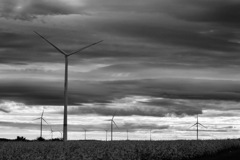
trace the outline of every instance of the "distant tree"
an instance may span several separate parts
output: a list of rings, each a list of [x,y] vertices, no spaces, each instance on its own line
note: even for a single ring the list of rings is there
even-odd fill
[[[25,137],[21,136],[17,136],[16,141],[26,141],[27,139]]]
[[[63,139],[61,138],[56,138],[52,139],[52,141],[63,141]]]
[[[42,137],[38,137],[37,140],[38,141],[44,141],[46,140]]]

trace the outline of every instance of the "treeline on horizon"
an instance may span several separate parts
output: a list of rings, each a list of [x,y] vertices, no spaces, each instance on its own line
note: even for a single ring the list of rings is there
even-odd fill
[[[46,139],[45,139],[42,137],[37,137],[37,138],[33,140],[29,140],[26,138],[22,136],[17,136],[16,139],[10,139],[4,138],[0,138],[0,141],[62,141],[62,139],[60,138]]]
[[[37,141],[63,141],[63,139],[61,138],[46,139],[42,137],[37,137],[36,139],[30,140],[22,136],[17,136],[16,139],[10,139],[4,138],[0,138],[0,142],[3,141],[30,141],[28,142]],[[199,141],[197,140],[187,140],[182,139],[178,140],[150,140],[153,141]],[[210,140],[222,141],[227,140],[233,140],[235,139],[226,138],[228,139],[209,139]],[[148,140],[115,140],[118,141],[150,141]],[[90,140],[75,140],[78,141],[103,141],[101,140],[94,140],[90,139],[92,140],[88,139]],[[208,141],[208,139],[201,139],[199,140],[202,141]],[[239,140],[240,142],[240,138],[236,139],[235,140]]]

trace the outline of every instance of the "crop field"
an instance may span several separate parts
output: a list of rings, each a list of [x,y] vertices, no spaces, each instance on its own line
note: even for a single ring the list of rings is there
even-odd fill
[[[115,141],[111,142],[95,141],[69,141],[65,143],[60,141],[48,141],[40,142],[36,141],[24,142],[15,142],[11,141],[7,142],[0,142],[0,159],[3,160],[63,160],[133,160],[183,160],[192,159],[204,156],[214,155],[219,153],[225,150],[235,149],[240,148],[240,140],[201,140],[197,141],[191,140],[180,140],[178,141]]]

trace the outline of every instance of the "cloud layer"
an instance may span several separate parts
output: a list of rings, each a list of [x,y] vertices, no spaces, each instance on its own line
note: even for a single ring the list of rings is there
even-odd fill
[[[238,117],[240,84],[239,63],[240,58],[239,53],[239,25],[240,3],[236,0],[193,0],[110,0],[37,0],[1,0],[0,5],[0,35],[1,39],[0,46],[0,91],[1,103],[0,110],[1,114],[12,114],[18,104],[24,104],[32,109],[36,106],[63,106],[64,57],[31,31],[37,31],[66,52],[71,52],[92,43],[104,39],[102,43],[73,56],[69,57],[69,104],[72,108],[68,110],[70,116],[82,116],[94,114],[96,116],[111,116],[115,111],[120,116],[127,118],[136,117],[166,118],[170,116],[177,117],[186,117],[198,114],[208,117]],[[133,128],[144,128],[154,127],[158,129],[171,129],[170,125],[138,124],[133,123],[121,124],[126,128],[128,124]],[[51,113],[60,114],[61,110],[55,110]],[[23,122],[22,126],[28,125]],[[72,128],[74,132],[74,123]]]

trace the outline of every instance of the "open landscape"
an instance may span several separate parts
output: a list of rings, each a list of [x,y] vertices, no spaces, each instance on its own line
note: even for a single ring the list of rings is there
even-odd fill
[[[235,160],[240,153],[240,0],[0,0],[0,160],[180,160]]]
[[[111,142],[97,141],[70,141],[66,142],[56,141],[49,141],[41,142],[37,141],[21,142],[14,142],[16,141],[8,142],[0,142],[0,160],[23,160],[54,160],[52,159],[61,160],[65,160],[63,159],[72,160],[184,160],[207,159],[213,159],[215,156],[219,159],[218,155],[224,156],[225,155],[229,156],[228,160],[236,159],[238,155],[228,155],[231,151],[233,153],[240,150],[240,140],[234,139],[236,140],[207,140],[203,141],[189,140],[167,141],[115,141]]]

